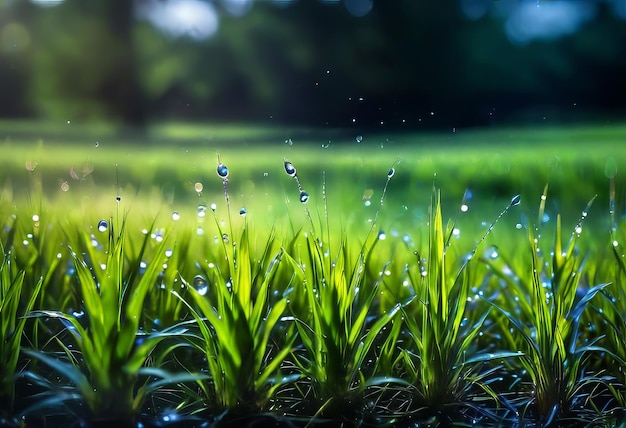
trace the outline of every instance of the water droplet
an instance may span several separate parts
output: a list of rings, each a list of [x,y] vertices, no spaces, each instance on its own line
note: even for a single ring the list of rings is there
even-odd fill
[[[356,139],[355,137],[357,143],[361,143],[363,139],[364,138],[360,135],[358,135],[357,137],[356,135]]]
[[[386,235],[384,231],[381,230],[378,235],[378,239],[380,240],[384,240],[386,239]]]
[[[196,275],[193,280],[193,286],[194,288],[198,293],[199,294],[203,296],[207,293],[208,289],[208,284],[205,278],[204,278],[200,275]]]
[[[582,217],[585,218],[588,216],[588,212],[587,211],[583,211],[582,213]]]
[[[107,221],[103,219],[104,220],[100,220],[98,224],[98,230],[99,232],[103,232],[107,231],[109,226]]]
[[[167,249],[165,252],[165,256],[169,258],[170,257],[172,256],[173,252],[173,250],[171,249]]]
[[[95,147],[98,148],[100,144],[97,140],[95,143]]]
[[[285,140],[285,144],[290,145],[288,146],[293,146],[293,142],[291,138],[289,138]]]
[[[85,312],[81,310],[82,311],[73,311],[72,314],[75,318],[80,318],[84,316],[85,314]]]
[[[296,169],[292,163],[286,160],[284,162],[284,167],[287,174],[288,175],[292,177],[295,177],[296,175]]]
[[[460,236],[461,232],[459,228],[454,228],[452,232],[452,235],[456,238],[460,238]]]
[[[197,208],[197,216],[200,217],[205,217],[206,213],[206,206],[204,205],[199,205]]]
[[[511,200],[510,206],[515,206],[519,204],[521,201],[521,195],[515,195]]]
[[[180,215],[179,212],[175,211],[172,214],[172,220],[174,221],[178,221],[180,219]]]
[[[241,216],[245,216],[247,214],[247,210],[245,208],[241,208],[239,212],[239,213]]]
[[[394,169],[393,167],[389,169],[387,176],[388,178],[392,178],[394,176],[395,172],[395,167]]]
[[[462,213],[463,212],[467,212],[469,210],[469,206],[468,205],[464,203],[465,204],[462,204],[460,209]]]
[[[618,241],[616,240],[615,239],[612,243],[613,246],[616,247],[619,245]]]
[[[216,203],[211,203],[210,207],[212,211],[216,211],[217,207]]]
[[[119,202],[121,201],[122,197],[119,195],[116,196],[116,201]]]
[[[303,191],[301,191],[300,196],[299,198],[301,203],[306,203],[309,199],[309,194],[307,192]]]
[[[60,187],[63,192],[68,192],[70,187],[68,182],[67,181],[63,181]]]
[[[577,227],[576,225],[575,231],[577,234],[581,234],[582,230],[582,226],[578,225]]]
[[[222,236],[222,239],[224,243],[229,243],[229,238],[228,234],[224,233]]]
[[[200,182],[196,182],[194,185],[194,189],[199,195],[203,190],[203,184]]]
[[[219,163],[216,170],[218,176],[222,178],[223,179],[227,178],[229,174],[228,168],[223,164],[221,163]]]
[[[368,207],[371,206],[371,201],[369,200],[367,200],[364,202],[364,206]]]

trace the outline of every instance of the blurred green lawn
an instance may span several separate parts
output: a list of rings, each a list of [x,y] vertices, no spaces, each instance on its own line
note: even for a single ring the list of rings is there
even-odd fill
[[[82,217],[106,216],[116,209],[115,196],[121,195],[126,210],[146,218],[178,212],[188,218],[194,218],[198,205],[224,205],[222,180],[215,173],[218,152],[230,171],[228,188],[233,216],[243,207],[261,228],[288,223],[298,225],[305,220],[305,211],[300,207],[297,184],[284,173],[283,163],[286,158],[295,165],[302,186],[312,196],[308,205],[315,220],[327,213],[343,227],[352,224],[366,225],[377,209],[389,168],[395,164],[396,173],[389,184],[381,214],[381,226],[403,230],[426,221],[433,184],[442,189],[445,216],[453,217],[458,210],[466,188],[471,190],[466,226],[479,230],[496,217],[514,195],[521,193],[523,204],[509,219],[515,225],[525,215],[533,221],[544,186],[549,183],[548,215],[553,219],[560,212],[567,224],[575,224],[588,200],[597,195],[590,219],[604,227],[608,224],[609,177],[616,179],[618,215],[624,211],[624,185],[621,171],[626,165],[626,151],[623,146],[626,135],[626,125],[480,129],[441,133],[360,133],[350,130],[324,130],[259,126],[252,124],[238,125],[165,123],[152,125],[142,135],[118,131],[114,126],[5,121],[0,123],[0,180],[3,200],[33,204],[42,199]],[[196,183],[202,183],[202,193],[196,192]]]

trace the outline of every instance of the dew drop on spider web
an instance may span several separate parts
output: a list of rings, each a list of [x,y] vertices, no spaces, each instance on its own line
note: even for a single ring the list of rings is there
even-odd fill
[[[208,284],[205,278],[200,275],[196,275],[193,280],[193,286],[194,288],[198,293],[199,294],[203,296],[207,293],[208,289]]]
[[[301,203],[305,203],[308,202],[309,198],[309,194],[307,192],[303,191],[300,194],[299,198]]]

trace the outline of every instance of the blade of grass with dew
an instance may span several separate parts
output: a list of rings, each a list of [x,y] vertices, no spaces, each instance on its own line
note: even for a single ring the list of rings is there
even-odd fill
[[[409,348],[402,350],[404,365],[414,384],[422,417],[428,418],[432,416],[443,417],[454,407],[461,407],[473,400],[480,399],[480,391],[498,407],[499,401],[491,389],[484,383],[490,379],[478,369],[485,363],[504,358],[515,357],[519,354],[510,352],[482,353],[473,345],[490,311],[487,307],[482,315],[474,312],[464,327],[463,318],[468,314],[467,309],[471,261],[480,245],[497,222],[509,208],[519,203],[519,196],[514,197],[509,205],[489,227],[484,236],[454,274],[452,266],[448,266],[450,249],[446,237],[452,236],[444,230],[440,194],[437,189],[433,189],[429,226],[428,257],[425,266],[421,266],[421,257],[417,254],[418,273],[413,269],[409,270],[409,276],[416,298],[415,302],[404,310],[404,316],[409,336]],[[478,392],[471,390],[475,386],[479,387]]]
[[[109,248],[107,252],[105,266],[101,269],[93,269],[85,259],[72,252],[89,327],[85,328],[75,316],[56,311],[36,311],[31,314],[35,317],[52,317],[60,320],[72,335],[77,348],[81,353],[81,364],[61,361],[40,351],[29,351],[29,356],[38,360],[72,381],[89,410],[88,418],[132,419],[136,417],[145,399],[145,390],[135,388],[139,385],[139,371],[158,343],[168,337],[180,334],[184,329],[165,330],[158,333],[141,336],[141,342],[137,342],[139,328],[145,296],[154,286],[163,263],[164,243],[158,245],[153,258],[143,275],[138,275],[139,264],[147,250],[148,244],[142,245],[141,250],[126,270],[125,253],[125,223],[123,221],[118,235],[109,234]],[[151,239],[147,233],[144,240]]]
[[[515,276],[521,280],[508,283],[511,285],[524,287],[518,293],[523,296],[529,295],[531,300],[529,305],[520,305],[522,318],[516,317],[511,310],[504,309],[494,303],[490,302],[516,330],[519,336],[507,333],[503,328],[503,333],[514,349],[521,350],[524,354],[519,360],[534,386],[533,396],[528,398],[535,411],[533,417],[542,423],[548,424],[569,414],[573,409],[574,399],[579,397],[576,393],[585,387],[601,381],[601,379],[582,375],[581,370],[588,352],[594,351],[592,347],[583,347],[578,345],[578,326],[581,315],[590,301],[609,284],[601,284],[590,288],[580,297],[576,296],[582,275],[584,263],[575,251],[577,239],[580,233],[582,220],[586,217],[592,199],[586,208],[565,250],[561,247],[562,237],[560,217],[557,218],[557,225],[554,240],[554,253],[551,264],[544,264],[534,233],[530,229],[528,237],[531,260],[531,270],[523,273],[517,272]],[[543,270],[547,266],[549,271]]]
[[[0,243],[0,302],[0,402],[6,403],[2,408],[11,414],[14,402],[14,387],[22,338],[27,318],[23,315],[28,313],[33,307],[37,298],[42,285],[42,278],[38,281],[32,289],[28,290],[29,294],[24,289],[24,281],[25,275],[24,271],[17,272],[15,268],[12,253],[5,254],[4,248]]]
[[[266,357],[270,349],[269,342],[287,305],[286,295],[269,305],[269,296],[273,282],[283,277],[282,251],[271,257],[272,261],[262,260],[259,264],[269,266],[267,271],[256,275],[254,268],[257,264],[248,250],[248,233],[244,230],[238,242],[237,261],[231,263],[235,278],[226,277],[216,269],[208,279],[214,292],[206,296],[191,288],[187,299],[174,292],[189,309],[197,323],[202,339],[197,345],[198,349],[206,355],[212,385],[201,384],[208,397],[212,397],[214,410],[241,413],[255,412],[265,407],[281,383],[274,383],[281,364],[290,352],[296,335],[287,333],[287,337],[281,348],[272,350],[272,358],[268,363]],[[266,250],[264,258],[271,256]],[[268,249],[274,242],[267,242]],[[213,300],[207,299],[210,295]]]

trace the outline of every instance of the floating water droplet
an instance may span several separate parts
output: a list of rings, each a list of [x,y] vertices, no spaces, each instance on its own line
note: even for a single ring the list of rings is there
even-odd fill
[[[293,142],[291,138],[289,138],[285,140],[285,144],[290,145],[288,146],[293,146]]]
[[[392,178],[394,176],[395,172],[395,167],[394,169],[393,167],[389,169],[388,172],[387,176],[388,178]]]
[[[355,139],[357,143],[361,143],[363,139],[364,138],[360,135],[357,135]]]
[[[103,232],[107,231],[109,226],[107,221],[103,219],[104,220],[100,220],[98,224],[98,230],[99,232]]]
[[[203,296],[207,293],[208,289],[208,284],[205,278],[200,275],[196,275],[193,280],[193,286],[194,288],[198,293],[199,294]]]
[[[306,203],[309,199],[309,194],[307,192],[303,191],[301,191],[300,196],[299,198],[301,203]]]
[[[216,170],[218,176],[222,178],[223,179],[227,178],[229,174],[228,168],[223,164],[221,163],[219,163]]]
[[[296,175],[296,169],[292,163],[286,160],[284,162],[284,167],[287,174],[288,175],[291,177],[295,177]]]
[[[180,215],[179,212],[175,211],[172,214],[172,220],[174,221],[178,221],[180,219]]]
[[[519,204],[521,201],[521,195],[515,195],[511,200],[510,206],[515,206]]]
[[[245,208],[241,208],[239,212],[239,213],[241,216],[245,216],[247,214],[247,210]]]

